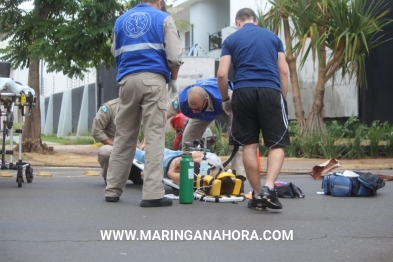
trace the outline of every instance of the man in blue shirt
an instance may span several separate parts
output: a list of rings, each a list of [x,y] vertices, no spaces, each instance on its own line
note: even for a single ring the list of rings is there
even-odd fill
[[[119,87],[119,105],[116,117],[116,132],[113,149],[110,157],[107,178],[107,186],[105,190],[106,202],[117,202],[124,190],[131,167],[131,161],[134,157],[140,129],[140,123],[143,122],[146,140],[146,154],[145,175],[140,206],[145,207],[151,207],[172,206],[172,200],[163,197],[165,192],[162,182],[162,162],[164,149],[167,102],[167,96],[166,83],[176,93],[178,89],[176,82],[180,65],[182,65],[180,41],[174,20],[170,15],[161,10],[165,4],[163,0],[141,0],[139,4],[119,17],[115,22],[113,40],[111,51],[115,58],[118,72],[116,81]]]
[[[183,133],[183,142],[192,142],[196,139],[201,139],[206,129],[218,116],[223,115],[228,134],[231,127],[232,121],[232,116],[225,113],[222,107],[222,100],[218,85],[216,78],[208,78],[199,80],[194,84],[186,87],[178,93],[178,96],[173,97],[169,103],[167,115],[168,119],[180,112],[189,118],[188,123]],[[246,175],[244,169],[242,158],[243,150],[241,146],[231,163],[231,169],[236,171],[236,175],[244,181]],[[232,82],[227,80],[227,84],[226,88],[229,88],[229,95],[231,95],[233,86]]]
[[[288,129],[288,123],[287,110],[285,98],[287,93],[288,83],[288,71],[282,42],[275,34],[263,28],[258,27],[255,13],[250,8],[243,8],[236,13],[236,25],[239,30],[227,37],[222,46],[222,51],[217,75],[219,86],[223,101],[223,109],[229,114],[233,113],[233,119],[230,142],[243,145],[243,161],[247,177],[254,191],[253,196],[247,207],[259,210],[266,210],[266,207],[274,209],[281,209],[282,205],[277,198],[274,188],[274,183],[278,176],[284,160],[285,153],[284,148],[290,144]],[[269,149],[267,160],[267,172],[265,186],[261,187],[260,177],[258,171],[258,164],[255,157],[259,141],[259,135],[262,130],[264,143]],[[234,88],[232,99],[228,95],[227,86],[228,72],[232,62],[235,73]]]
[[[183,133],[183,142],[192,142],[196,139],[200,139],[206,129],[218,116],[223,114],[226,123],[226,127],[230,129],[232,117],[227,115],[222,108],[222,102],[221,95],[218,88],[217,78],[208,78],[199,80],[194,84],[190,85],[179,91],[178,95],[172,98],[168,106],[167,119],[171,118],[176,114],[181,112],[181,113],[189,118],[189,121]],[[232,84],[230,81],[229,83],[230,87]]]

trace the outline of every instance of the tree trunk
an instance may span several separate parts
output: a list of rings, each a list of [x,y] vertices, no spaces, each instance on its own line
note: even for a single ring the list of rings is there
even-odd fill
[[[23,142],[23,149],[31,148],[27,151],[42,153],[43,149],[41,137],[41,126],[40,103],[39,75],[39,64],[40,62],[30,58],[28,81],[28,86],[34,89],[36,98],[36,104],[34,108],[33,107],[29,116],[28,114],[29,107],[24,107],[25,115],[25,120],[22,134]]]
[[[325,86],[325,73],[324,69],[319,69],[317,85],[315,91],[314,102],[312,108],[312,109],[307,119],[306,123],[306,127],[307,131],[312,132],[320,130],[324,128],[323,115],[323,105]]]
[[[319,48],[320,48],[320,59],[318,65],[319,65],[318,72],[318,77],[312,109],[307,119],[306,124],[307,131],[312,132],[320,130],[324,128],[323,113],[323,108],[324,104],[323,104],[325,88],[325,82],[327,72],[326,65],[326,47],[324,43],[322,43]],[[319,27],[319,34],[322,35],[324,29]]]
[[[291,85],[292,87],[292,91],[295,113],[300,132],[304,131],[305,125],[304,110],[303,110],[300,91],[296,62],[293,55],[292,43],[290,35],[290,29],[288,19],[283,20],[285,38],[287,49],[286,60],[289,68]]]

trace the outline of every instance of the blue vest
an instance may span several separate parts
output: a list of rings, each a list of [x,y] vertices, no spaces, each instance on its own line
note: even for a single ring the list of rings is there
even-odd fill
[[[164,39],[164,20],[169,15],[146,4],[138,4],[137,6],[123,14],[116,20],[114,30],[116,38],[115,49],[115,58],[118,71],[116,81],[119,82],[124,76],[135,73],[142,72],[152,72],[160,74],[164,76],[168,83],[170,80],[170,70],[167,61]]]
[[[222,100],[221,95],[219,91],[217,80],[216,78],[209,78],[205,79],[199,80],[194,84],[189,86],[178,92],[181,113],[190,118],[196,118],[202,120],[209,121],[213,121],[216,117],[224,112],[222,109]],[[191,109],[188,106],[188,94],[190,87],[198,86],[203,88],[209,95],[213,103],[214,111],[208,112],[210,111],[205,111],[198,113],[193,113]],[[228,86],[232,86],[232,84],[229,80]]]

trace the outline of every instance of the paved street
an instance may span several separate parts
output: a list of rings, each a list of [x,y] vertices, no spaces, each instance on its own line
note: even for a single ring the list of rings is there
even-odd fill
[[[295,183],[306,195],[305,199],[280,199],[285,207],[280,211],[261,212],[248,209],[247,202],[231,203],[213,203],[195,202],[191,205],[180,204],[175,199],[173,207],[148,209],[139,207],[141,199],[141,186],[135,186],[129,181],[119,203],[108,203],[104,201],[104,184],[101,176],[83,176],[84,171],[99,171],[99,169],[34,167],[34,174],[40,171],[51,172],[52,177],[35,177],[32,184],[24,183],[22,188],[17,188],[15,177],[9,178],[0,178],[0,261],[390,261],[393,254],[393,182],[386,182],[386,186],[380,190],[378,196],[366,198],[337,198],[317,194],[321,189],[321,180],[315,181],[308,175],[281,175],[279,180]],[[195,237],[197,231],[210,230],[223,236],[223,230],[236,239],[240,233],[249,233],[248,240],[230,240],[220,241],[218,234],[213,241],[203,240],[160,240],[157,235],[155,241],[121,240],[102,241],[100,230],[125,230],[132,232],[147,234],[148,230],[159,233],[184,230],[192,231],[191,238]],[[285,235],[290,236],[292,231],[293,240],[282,240]],[[250,191],[250,185],[246,183],[246,192]],[[388,170],[385,174],[393,174]]]

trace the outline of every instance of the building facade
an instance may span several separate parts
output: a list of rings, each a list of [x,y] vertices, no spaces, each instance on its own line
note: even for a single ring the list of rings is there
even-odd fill
[[[188,56],[209,57],[214,57],[218,62],[221,52],[221,45],[227,36],[236,31],[235,20],[236,14],[239,9],[246,7],[253,9],[255,11],[260,10],[264,11],[268,10],[271,6],[266,0],[202,0],[175,0],[173,3],[173,9],[171,13],[175,19],[185,21],[190,24],[190,30],[186,32],[181,33],[184,54]],[[355,81],[349,81],[347,77],[341,81],[336,81],[334,84],[330,82],[326,83],[324,116],[328,118],[343,118],[353,116],[358,116],[358,89]],[[299,81],[303,107],[306,118],[311,110],[314,99],[315,88],[317,79],[317,67],[310,59],[299,73]],[[292,90],[290,87],[287,98],[290,119],[296,119],[292,98]],[[278,36],[283,40],[284,36]]]

